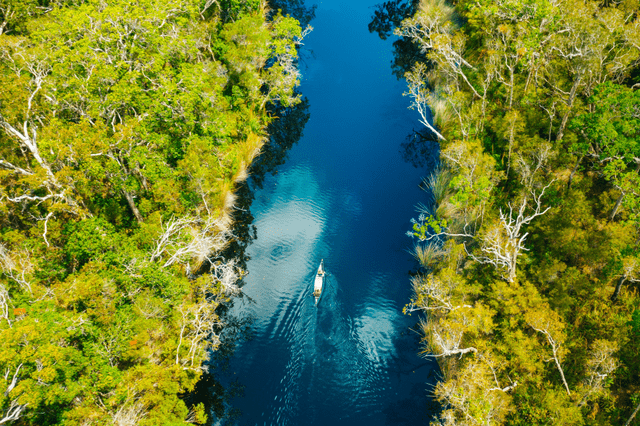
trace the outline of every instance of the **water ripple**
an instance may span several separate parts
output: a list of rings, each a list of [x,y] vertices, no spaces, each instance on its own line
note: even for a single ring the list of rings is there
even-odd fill
[[[240,344],[232,367],[246,386],[245,396],[233,402],[245,412],[235,425],[320,426],[369,426],[423,424],[427,422],[424,406],[425,373],[433,366],[417,358],[417,336],[407,331],[413,320],[401,314],[402,306],[409,299],[407,240],[404,235],[414,211],[413,205],[422,195],[417,185],[423,172],[403,163],[397,148],[413,125],[400,111],[406,111],[403,82],[397,82],[388,69],[390,55],[382,52],[380,39],[368,33],[369,7],[377,2],[325,0],[319,4],[316,29],[308,41],[313,45],[313,37],[321,37],[326,41],[317,45],[314,80],[304,88],[311,100],[311,118],[300,144],[291,151],[291,160],[275,176],[266,178],[251,207],[258,238],[247,248],[249,273],[243,291],[256,303],[235,305],[233,315],[255,317],[253,339]],[[318,307],[311,296],[314,275],[322,258],[329,274]],[[394,120],[380,119],[388,111],[395,111]]]

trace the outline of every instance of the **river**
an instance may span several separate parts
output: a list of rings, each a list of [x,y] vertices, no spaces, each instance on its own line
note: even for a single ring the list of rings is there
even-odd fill
[[[251,338],[239,342],[227,370],[216,373],[223,384],[236,383],[243,387],[242,395],[232,398],[229,405],[239,414],[233,419],[215,420],[215,424],[260,425],[412,425],[428,423],[427,394],[437,371],[436,363],[419,357],[419,336],[412,330],[418,318],[401,314],[410,296],[409,271],[414,267],[409,250],[414,242],[406,234],[417,203],[426,197],[417,185],[429,171],[405,162],[400,148],[407,135],[420,128],[416,113],[407,109],[410,100],[402,95],[406,85],[391,74],[392,46],[367,30],[376,0],[319,1],[311,33],[305,41],[301,92],[308,98],[310,118],[298,143],[288,153],[288,160],[255,189],[251,210],[257,238],[246,248],[248,274],[242,291],[248,296],[236,302],[229,315],[251,320]],[[314,275],[322,258],[329,276],[317,308],[311,295]]]

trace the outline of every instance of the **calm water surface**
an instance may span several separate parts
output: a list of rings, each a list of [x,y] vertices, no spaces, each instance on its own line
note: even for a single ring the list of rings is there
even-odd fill
[[[231,313],[239,318],[253,318],[253,339],[239,343],[226,378],[244,385],[244,396],[232,399],[231,404],[243,414],[228,425],[423,425],[431,416],[426,407],[427,383],[433,383],[435,364],[418,357],[418,335],[410,330],[418,318],[405,316],[401,312],[410,295],[408,272],[413,266],[409,252],[413,241],[405,235],[416,203],[426,197],[417,185],[428,170],[417,169],[403,161],[399,146],[411,131],[420,127],[415,113],[407,109],[409,99],[402,96],[405,85],[390,74],[391,46],[366,30],[376,1],[319,1],[312,33],[305,42],[305,48],[313,52],[304,65],[301,92],[310,100],[310,119],[300,140],[276,175],[267,177],[262,189],[257,190],[251,209],[258,236],[246,251],[250,257],[244,291],[249,297],[237,302]],[[317,308],[311,295],[314,275],[322,258],[329,273],[325,290]]]

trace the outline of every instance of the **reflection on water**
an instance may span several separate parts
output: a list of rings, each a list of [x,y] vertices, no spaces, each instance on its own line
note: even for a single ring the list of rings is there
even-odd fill
[[[252,206],[259,237],[248,247],[250,274],[243,289],[249,301],[237,303],[232,312],[235,316],[252,318],[255,338],[240,345],[233,362],[233,372],[245,385],[243,398],[234,399],[234,405],[242,408],[242,416],[225,424],[294,425],[361,424],[387,424],[387,419],[399,416],[392,404],[410,409],[409,420],[425,420],[425,383],[432,365],[417,358],[416,335],[408,333],[407,318],[402,316],[398,300],[388,298],[390,283],[407,286],[406,275],[385,271],[384,265],[368,270],[353,270],[352,259],[340,259],[340,252],[348,256],[349,252],[337,250],[336,223],[343,223],[362,214],[363,205],[355,195],[340,188],[327,189],[310,164],[301,161],[271,177],[267,177]],[[318,264],[323,257],[329,273],[318,308],[313,305],[312,284]],[[415,386],[421,389],[417,398],[406,394],[416,390]]]
[[[277,13],[279,11],[285,16],[289,15],[296,18],[301,24],[303,28],[310,24],[315,16],[316,5],[307,5],[304,0],[269,0],[269,4],[273,13]]]
[[[434,170],[439,164],[439,156],[440,146],[436,135],[425,128],[424,130],[419,131],[415,131],[408,135],[405,140],[401,145],[401,152],[404,160],[413,165],[414,167],[429,170]]]
[[[391,36],[396,28],[400,26],[401,22],[406,18],[413,16],[420,4],[420,0],[389,0],[376,4],[370,21],[368,25],[369,31],[377,33],[381,39],[385,40]],[[399,79],[403,78],[406,72],[410,71],[413,66],[417,63],[426,63],[425,55],[421,50],[421,46],[411,38],[407,37],[395,37],[393,44],[393,58],[391,62],[392,73]]]
[[[244,297],[236,301],[228,314],[227,346],[234,356],[213,359],[211,378],[230,400],[220,400],[211,412],[212,424],[237,425],[397,425],[426,423],[430,417],[427,396],[428,383],[433,383],[435,364],[418,357],[418,335],[410,330],[416,319],[401,314],[410,294],[407,272],[413,267],[408,251],[412,241],[405,236],[415,200],[423,196],[418,186],[427,168],[416,168],[403,160],[400,150],[405,135],[418,125],[415,115],[406,109],[408,102],[402,95],[405,86],[390,73],[391,47],[369,32],[367,27],[376,0],[323,0],[315,10],[314,31],[304,43],[316,56],[305,71],[301,90],[309,100],[298,109],[278,113],[283,118],[272,129],[273,140],[251,170],[253,176],[241,190],[237,213],[240,241],[232,250],[243,257],[249,274],[243,287]],[[322,258],[328,273],[322,297],[316,308],[312,294],[313,278]]]
[[[308,99],[303,98],[302,102],[291,108],[272,106],[270,111],[271,115],[279,118],[270,125],[268,131],[270,138],[250,167],[249,173],[251,177],[236,188],[237,199],[233,213],[235,238],[220,256],[237,260],[240,267],[246,271],[250,257],[246,249],[257,236],[251,207],[255,196],[255,190],[261,187],[266,176],[276,172],[278,166],[282,165],[286,160],[289,149],[299,141],[303,134],[303,130],[310,116]],[[224,380],[224,386],[217,377],[230,371],[229,364],[238,343],[250,341],[255,332],[253,324],[255,317],[247,314],[237,315],[227,312],[234,304],[220,306],[218,312],[223,319],[224,328],[215,332],[221,332],[221,344],[218,350],[212,353],[212,357],[205,367],[210,371],[205,373],[193,392],[186,397],[189,405],[203,403],[210,418],[231,421],[239,417],[240,411],[228,403],[231,399],[243,394],[245,386],[239,381],[237,376]],[[251,304],[254,300],[245,294],[244,301]]]
[[[345,209],[344,205],[353,205],[353,196],[324,190],[310,166],[302,162],[279,173],[276,178],[268,178],[253,204],[258,238],[248,249],[251,255],[250,272],[244,291],[254,303],[246,303],[233,309],[238,316],[246,315],[254,319],[253,326],[257,333],[256,339],[239,347],[234,364],[234,373],[248,381],[243,399],[237,402],[245,412],[237,424],[295,425],[306,424],[352,424],[362,418],[372,420],[382,412],[390,393],[398,393],[394,386],[411,372],[401,370],[401,366],[419,368],[418,360],[407,362],[417,349],[415,345],[410,345],[410,353],[398,354],[398,335],[407,327],[396,301],[385,298],[386,289],[393,278],[381,272],[358,271],[368,284],[357,304],[349,303],[344,290],[349,284],[338,274],[345,265],[332,249],[330,222],[337,215],[357,215],[358,209]],[[329,275],[318,307],[314,307],[311,284],[320,258],[324,258]],[[403,336],[414,341],[416,336]],[[259,414],[254,407],[262,407]]]

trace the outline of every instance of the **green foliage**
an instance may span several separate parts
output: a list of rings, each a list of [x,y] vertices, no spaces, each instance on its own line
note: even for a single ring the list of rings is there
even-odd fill
[[[640,310],[635,310],[632,315],[631,320],[629,324],[631,327],[631,332],[634,337],[638,339],[640,339]]]
[[[156,0],[86,1],[0,1],[0,166],[0,369],[7,374],[0,379],[0,424],[12,418],[20,424],[111,424],[176,425],[206,422],[204,406],[187,407],[181,396],[192,390],[202,374],[202,363],[217,346],[221,323],[218,309],[237,291],[233,283],[243,274],[232,259],[217,258],[230,240],[229,195],[266,138],[266,125],[272,122],[267,105],[293,106],[300,100],[293,90],[298,83],[296,47],[303,32],[295,19],[274,15],[270,20],[259,0],[226,0],[205,5],[202,1],[165,2]]]
[[[600,164],[597,169],[623,193],[625,207],[630,210],[635,218],[640,207],[640,200],[636,189],[640,181],[637,170],[640,165],[640,117],[637,106],[640,102],[640,92],[624,86],[608,82],[595,87],[594,94],[588,99],[591,107],[589,112],[577,115],[573,120],[570,127],[576,130],[580,136],[579,141],[572,145],[572,149],[581,156],[590,155],[595,156]]]
[[[447,228],[447,223],[446,219],[442,219],[438,220],[431,215],[427,217],[424,215],[420,215],[418,221],[414,220],[413,227],[413,231],[412,235],[418,238],[422,241],[428,240],[432,233],[439,234],[443,233]]]
[[[413,40],[424,54],[406,75],[413,107],[423,114],[428,106],[434,116],[432,134],[440,132],[441,160],[451,174],[446,191],[440,191],[434,206],[419,209],[422,213],[408,234],[422,241],[414,254],[421,268],[412,279],[414,294],[405,312],[425,311],[423,324],[425,354],[437,356],[444,376],[434,392],[444,409],[432,423],[438,425],[505,424],[624,424],[637,405],[630,396],[637,393],[640,359],[637,354],[640,267],[637,218],[640,159],[640,91],[628,84],[640,55],[638,23],[637,2],[551,1],[460,1],[422,0],[412,16],[399,25],[395,34]]]
[[[70,223],[67,227],[68,238],[63,249],[67,257],[69,263],[73,269],[79,269],[90,260],[103,260],[106,255],[112,255],[114,252],[115,239],[114,228],[109,222],[101,218],[92,218],[75,223]]]

